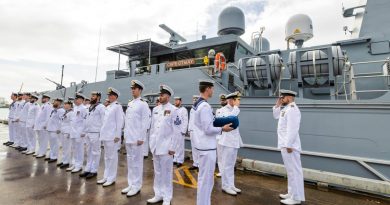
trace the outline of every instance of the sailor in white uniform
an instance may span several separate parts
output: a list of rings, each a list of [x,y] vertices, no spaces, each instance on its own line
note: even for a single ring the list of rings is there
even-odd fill
[[[148,124],[147,134],[145,140],[145,141],[142,146],[143,148],[143,153],[144,159],[147,159],[149,155],[149,144],[150,132],[151,118],[149,118],[149,120],[147,124]],[[150,111],[151,113],[150,106],[150,102],[146,99],[143,100],[148,104],[149,113]]]
[[[221,134],[222,131],[228,132],[234,129],[229,126],[232,124],[227,124],[222,127],[214,127],[213,124],[214,117],[212,108],[207,102],[208,99],[212,97],[214,88],[213,81],[207,80],[201,80],[199,83],[200,98],[198,100],[194,105],[194,123],[195,143],[195,147],[199,152],[199,171],[198,178],[197,201],[197,205],[211,205],[211,194],[214,184],[214,175],[216,160],[216,152],[217,146],[216,135]]]
[[[172,174],[173,176],[173,157],[178,147],[179,140],[181,137],[181,126],[182,120],[178,114],[178,109],[169,102],[170,98],[174,93],[170,87],[166,85],[161,85],[160,88],[160,97],[159,97],[161,105],[154,108],[152,112],[152,116],[150,142],[150,148],[153,155],[154,173],[154,182],[153,187],[155,196],[147,201],[149,203],[157,203],[163,201],[163,205],[169,205],[171,201],[173,193]]]
[[[31,104],[29,101],[30,101],[30,97],[31,95],[29,92],[25,92],[23,95],[23,99],[24,101],[22,110],[19,117],[19,121],[21,129],[21,136],[20,134],[21,140],[22,148],[19,149],[20,152],[21,150],[23,154],[25,154],[29,151],[27,151],[28,147],[27,130],[26,124],[28,113],[29,108]]]
[[[31,94],[30,103],[26,123],[26,131],[28,148],[26,154],[26,155],[35,154],[37,135],[36,131],[34,131],[34,125],[37,117],[40,111],[40,107],[37,101],[39,99],[38,95],[34,94]]]
[[[15,144],[11,147],[13,147],[17,150],[18,150],[22,149],[24,145],[23,142],[23,138],[25,131],[25,127],[21,126],[24,124],[20,120],[22,113],[23,107],[25,103],[23,93],[19,92],[18,95],[16,104],[17,106],[15,114],[15,118],[14,122],[16,123],[16,127]]]
[[[105,113],[105,106],[100,102],[101,96],[100,92],[95,91],[91,93],[91,102],[89,105],[85,123],[85,128],[84,132],[86,136],[82,136],[86,139],[87,145],[87,162],[83,173],[78,176],[87,178],[85,179],[90,179],[97,176],[97,172],[99,167],[101,152],[100,131],[103,124],[104,117]]]
[[[177,152],[176,151],[174,157],[173,161],[176,166],[177,164],[177,167],[181,167],[184,161],[185,153],[185,136],[187,132],[188,126],[188,112],[186,108],[182,106],[182,98],[177,96],[178,97],[174,97],[175,103],[175,105],[178,109],[178,114],[180,118],[182,121],[180,128],[181,133],[181,137],[179,141]]]
[[[218,168],[222,171],[222,190],[226,193],[232,195],[237,195],[237,193],[241,193],[240,189],[236,188],[234,181],[234,170],[235,164],[237,157],[238,149],[243,145],[241,137],[239,131],[238,127],[230,132],[223,132],[218,142],[220,146],[221,152],[220,151],[221,157],[221,167]],[[227,105],[220,109],[221,117],[238,116],[240,111],[238,107],[240,103],[240,92],[235,92],[226,96],[227,101]]]
[[[299,134],[301,115],[300,110],[293,100],[295,100],[296,92],[288,90],[280,90],[281,97],[277,100],[276,104],[273,108],[273,115],[275,119],[278,119],[278,126],[277,130],[278,136],[278,149],[281,149],[282,158],[287,172],[288,182],[288,190],[287,194],[280,194],[281,199],[282,197],[281,203],[290,205],[295,204],[299,204],[303,201],[305,201],[304,188],[304,183],[303,174],[300,156],[301,151],[301,144]]]
[[[110,104],[107,106],[103,123],[100,133],[100,139],[103,143],[104,149],[104,166],[105,166],[103,178],[97,181],[98,184],[102,184],[104,188],[105,187],[112,185],[115,183],[117,175],[118,161],[118,147],[122,134],[122,130],[124,122],[124,117],[122,105],[117,102],[118,97],[120,96],[120,92],[114,88],[110,87],[108,90],[108,97]]]
[[[3,143],[4,145],[9,146],[13,146],[15,142],[15,141],[16,123],[14,122],[15,118],[16,107],[17,107],[16,103],[17,95],[16,93],[12,93],[10,97],[12,101],[12,102],[9,107],[8,122],[9,134],[9,138],[8,142]]]
[[[74,118],[73,106],[73,102],[69,99],[64,103],[64,107],[65,111],[61,118],[62,122],[61,121],[62,147],[61,151],[62,153],[61,161],[62,162],[57,165],[58,166],[62,169],[69,168],[70,164],[71,156],[71,140],[70,136],[71,132],[71,122]]]
[[[189,169],[190,170],[198,170],[199,163],[198,158],[199,158],[199,154],[195,147],[194,142],[194,122],[194,116],[193,116],[195,111],[192,105],[190,112],[188,127],[188,132],[190,137],[191,143],[191,148],[193,164],[192,165]],[[199,98],[199,96],[197,95],[193,95],[192,101],[193,105]]]
[[[85,119],[87,115],[87,110],[83,104],[85,97],[84,95],[80,93],[76,93],[74,104],[73,113],[74,111],[73,117],[71,120],[71,130],[70,134],[71,142],[72,162],[75,162],[70,167],[65,170],[70,171],[73,173],[81,172],[82,168],[84,159],[84,141],[82,137],[83,136],[85,136],[84,129],[85,123]]]
[[[63,101],[64,100],[60,98],[56,98],[53,102],[53,110],[52,110],[46,125],[46,130],[48,131],[50,139],[49,141],[50,151],[48,162],[51,163],[56,162],[58,157],[58,149],[59,151],[58,141],[60,137],[61,129],[61,118],[63,115],[65,111],[61,106]]]
[[[144,88],[143,83],[137,80],[131,80],[131,91],[133,98],[128,104],[126,111],[125,118],[125,126],[124,130],[125,144],[127,156],[127,168],[128,174],[127,176],[128,186],[124,189],[121,192],[129,197],[133,196],[139,193],[142,187],[143,177],[143,146],[142,146],[146,139],[147,131],[149,128],[150,117],[151,113],[148,105],[141,97],[142,92]]]
[[[38,152],[36,158],[40,158],[45,157],[48,145],[49,139],[49,135],[45,127],[49,118],[53,108],[50,102],[49,103],[50,98],[47,94],[43,94],[41,100],[42,103],[40,111],[34,125],[34,129],[36,132],[37,130],[39,147]]]
[[[218,168],[219,172],[215,175],[218,177],[221,177],[222,175],[222,169],[223,171],[222,164],[222,159],[221,146],[218,142],[220,140],[221,136],[221,134],[219,134],[216,139],[217,139],[217,160]],[[221,108],[219,108],[216,110],[215,117],[222,117],[222,113],[221,111],[223,107],[227,105],[226,94],[220,94],[219,97]]]

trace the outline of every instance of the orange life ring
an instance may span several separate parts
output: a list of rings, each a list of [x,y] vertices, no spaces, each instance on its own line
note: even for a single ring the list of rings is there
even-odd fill
[[[215,69],[219,71],[220,72],[224,71],[226,68],[226,59],[223,53],[222,52],[218,52],[215,57],[214,64]]]

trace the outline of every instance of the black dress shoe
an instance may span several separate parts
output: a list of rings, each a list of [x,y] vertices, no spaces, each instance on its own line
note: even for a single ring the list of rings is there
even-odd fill
[[[97,173],[88,173],[88,175],[84,178],[89,179],[93,178],[97,176]]]
[[[69,166],[69,164],[63,164],[59,167],[62,169],[68,168]]]
[[[7,145],[9,146],[14,144],[14,142],[11,142]]]
[[[83,177],[82,178],[87,176],[90,172],[84,172],[80,174],[79,173],[79,177]]]
[[[26,151],[28,149],[26,148],[22,148],[18,151]]]
[[[173,162],[174,166],[175,165],[179,164],[177,162]]]
[[[188,169],[191,170],[198,170],[198,167],[194,166],[192,166]]]
[[[8,141],[4,143],[2,144],[5,145],[6,145],[10,142]]]
[[[22,148],[22,147],[19,146],[14,149],[19,150]]]
[[[182,167],[184,165],[181,163],[177,163],[176,166],[178,168]]]
[[[144,159],[148,159],[148,156],[144,156]]]
[[[45,158],[45,161],[49,161],[51,159],[49,158]]]
[[[50,159],[49,158],[48,163],[52,163],[57,161],[57,159]]]
[[[57,167],[59,167],[63,165],[62,161],[61,163],[59,163],[58,162]]]

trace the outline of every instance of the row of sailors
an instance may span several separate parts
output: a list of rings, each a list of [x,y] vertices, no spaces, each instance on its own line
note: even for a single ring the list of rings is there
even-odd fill
[[[46,159],[49,163],[56,162],[60,151],[62,156],[58,166],[74,173],[80,172],[83,168],[84,156],[84,143],[86,143],[87,157],[83,172],[80,176],[89,179],[96,177],[99,166],[102,143],[104,148],[104,176],[96,182],[104,187],[112,185],[116,182],[118,162],[118,151],[123,130],[127,157],[128,173],[128,186],[121,192],[130,197],[138,194],[142,188],[143,168],[143,159],[149,147],[153,155],[154,173],[154,188],[155,196],[146,202],[151,203],[157,203],[170,204],[173,195],[172,179],[173,163],[179,166],[184,162],[184,138],[188,131],[191,140],[193,165],[190,169],[199,169],[198,180],[197,205],[207,205],[211,203],[211,194],[214,183],[214,174],[216,161],[218,160],[219,174],[222,178],[222,189],[226,194],[235,195],[242,192],[234,185],[234,170],[238,149],[242,146],[242,142],[238,127],[234,130],[229,123],[221,127],[213,127],[214,114],[211,107],[206,101],[213,95],[213,82],[206,80],[200,81],[199,86],[200,96],[194,96],[189,119],[187,109],[181,106],[181,98],[175,98],[175,106],[170,103],[170,99],[174,94],[173,90],[167,85],[161,85],[158,105],[150,112],[149,105],[140,97],[145,86],[139,81],[134,79],[131,83],[131,91],[133,98],[128,104],[125,114],[117,100],[120,95],[119,91],[114,88],[108,88],[108,97],[104,105],[100,103],[101,93],[97,92],[91,92],[90,104],[85,104],[87,97],[80,93],[76,93],[74,102],[56,99],[50,104],[50,95],[42,95],[42,105],[37,104],[38,96],[34,94],[12,94],[13,103],[11,104],[9,117],[10,141],[4,144],[14,147],[28,155],[33,154],[38,158],[44,158],[49,142],[50,152]],[[237,91],[226,96],[220,94],[221,108],[217,109],[215,117],[220,118],[239,115],[240,95]],[[288,193],[280,196],[285,204],[295,204],[303,200],[303,178],[302,181],[302,190],[298,198],[294,196],[292,189],[297,190],[289,182]],[[37,136],[39,148],[35,154],[35,136]],[[58,149],[60,143],[63,149]]]

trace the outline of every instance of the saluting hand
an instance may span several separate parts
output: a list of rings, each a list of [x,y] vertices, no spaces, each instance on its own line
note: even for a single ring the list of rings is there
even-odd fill
[[[276,107],[277,108],[281,106],[282,104],[282,98],[279,97],[276,102],[275,108]]]

